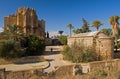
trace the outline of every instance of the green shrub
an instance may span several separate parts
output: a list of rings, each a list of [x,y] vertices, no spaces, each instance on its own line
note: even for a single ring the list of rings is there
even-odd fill
[[[15,58],[25,56],[26,56],[41,55],[44,50],[45,46],[44,40],[42,40],[37,37],[33,35],[29,35],[31,36],[27,36],[23,37],[25,36],[22,37],[18,40],[11,39],[7,40],[0,40],[0,57],[8,59],[9,58]]]
[[[40,39],[37,37],[33,35],[29,35],[31,36],[28,36],[27,41],[27,46],[26,53],[27,57],[29,54],[30,56],[33,55],[41,55],[44,50],[45,46],[44,40]]]
[[[71,61],[74,62],[86,62],[95,61],[96,59],[96,54],[93,49],[92,47],[85,47],[82,43],[78,45],[77,43],[73,43],[75,44],[71,45],[71,47],[67,46],[64,46],[62,53],[65,57],[66,59]]]
[[[107,77],[108,73],[104,70],[98,70],[100,69],[96,70],[95,76],[100,77]]]
[[[0,57],[4,58],[8,58],[6,59],[10,58],[14,58],[21,57],[22,56],[24,51],[21,50],[21,47],[19,42],[15,42],[14,40],[1,40],[0,43]]]
[[[67,45],[67,36],[64,36],[62,35],[58,37],[58,39],[62,45]]]

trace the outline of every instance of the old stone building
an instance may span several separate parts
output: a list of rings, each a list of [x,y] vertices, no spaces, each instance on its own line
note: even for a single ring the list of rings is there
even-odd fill
[[[74,45],[74,42],[77,42],[77,44],[81,44],[81,43],[86,47],[93,47],[93,49],[95,49],[96,54],[97,52],[98,57],[100,60],[105,59],[109,59],[113,58],[114,46],[113,48],[114,44],[113,46],[114,42],[113,39],[110,37],[109,37],[102,32],[101,31],[98,31],[94,32],[82,33],[73,35],[70,37],[68,37],[68,44],[70,47],[73,43]]]
[[[8,30],[8,26],[11,25],[15,25],[20,26],[21,29],[18,31],[27,35],[32,34],[42,38],[45,38],[45,21],[43,20],[38,20],[38,15],[37,17],[36,10],[35,9],[22,7],[23,8],[18,8],[17,12],[18,13],[7,16],[4,17],[4,31],[7,31]]]

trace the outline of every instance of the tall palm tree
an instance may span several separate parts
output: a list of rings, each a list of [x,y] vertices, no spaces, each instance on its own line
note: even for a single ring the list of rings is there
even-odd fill
[[[112,33],[115,38],[115,40],[117,40],[119,33],[119,22],[118,21],[120,18],[119,16],[111,16],[108,20],[110,24],[112,27]]]
[[[71,31],[73,27],[73,25],[72,24],[68,24],[67,26],[70,30],[70,38],[71,36]]]
[[[97,30],[98,31],[100,26],[103,25],[101,22],[102,21],[96,20],[92,22],[92,26],[94,26]]]

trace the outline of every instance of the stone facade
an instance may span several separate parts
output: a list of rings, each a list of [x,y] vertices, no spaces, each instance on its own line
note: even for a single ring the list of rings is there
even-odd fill
[[[81,43],[86,47],[93,47],[93,48],[97,54],[99,59],[100,60],[104,59],[108,59],[113,58],[114,46],[113,48],[114,44],[113,46],[114,42],[113,39],[110,37],[109,37],[102,32],[100,31],[96,31],[96,32],[82,33],[73,35],[70,37],[68,37],[68,45],[70,46],[76,42],[78,43],[76,44],[81,44]]]
[[[7,16],[4,17],[4,31],[8,30],[8,26],[11,25],[17,25],[21,27],[22,28],[18,31],[27,35],[32,34],[42,38],[45,38],[45,21],[43,20],[38,20],[38,17],[36,13],[36,10],[34,9],[22,7],[23,8],[18,8],[17,12],[18,13]]]

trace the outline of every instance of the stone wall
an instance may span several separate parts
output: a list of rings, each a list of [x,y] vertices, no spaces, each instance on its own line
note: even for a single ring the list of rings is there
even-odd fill
[[[16,71],[5,71],[4,69],[0,69],[0,79],[28,79],[33,76],[35,75],[40,76],[44,75],[43,74],[43,69],[34,69],[30,70]]]
[[[88,47],[93,47],[93,50],[94,48],[96,55],[97,53],[96,58],[97,56],[98,60],[104,60],[113,58],[114,47],[112,46],[114,46],[114,42],[112,38],[107,36],[101,32],[102,33],[96,34],[98,35],[88,36],[89,34],[85,36],[82,36],[86,33],[81,33],[79,37],[79,33],[78,36],[76,36],[68,37],[68,43],[67,43],[70,47],[71,45],[77,43],[75,44],[81,45],[81,44],[85,47],[83,48]]]
[[[47,74],[48,73],[43,73],[43,69],[33,69],[29,70],[15,71],[5,71],[4,67],[3,69],[0,69],[0,79],[28,79],[33,76],[36,75],[39,77],[42,76],[46,76],[51,75],[55,77],[57,79],[59,79],[60,76],[60,79],[66,79],[71,78],[76,75],[80,74],[80,75],[83,73],[87,73],[95,71],[99,69],[99,70],[103,70],[103,69],[111,71],[113,70],[115,71],[120,70],[120,59],[114,59],[114,60],[98,61],[87,63],[80,63],[68,65],[59,67],[56,67],[56,71],[55,69],[54,71]],[[82,73],[81,72],[82,69]]]
[[[99,57],[100,55],[100,59],[103,60],[109,59],[113,58],[113,54],[114,50],[112,49],[114,49],[113,45],[114,47],[113,43],[114,45],[113,39],[109,38],[98,38],[100,39],[96,39],[96,43],[95,48],[96,46],[96,52],[98,55]]]
[[[63,46],[46,46],[45,49],[45,51],[51,51],[51,47],[53,50],[54,51],[59,51],[63,50]]]
[[[4,69],[0,69],[0,79],[5,79],[5,69],[3,68]]]
[[[93,46],[93,44],[94,40],[93,42],[94,38],[91,36],[89,37],[68,37],[67,41],[68,39],[68,43],[66,43],[70,46],[76,42],[78,43],[76,44],[82,44],[86,46],[84,47]]]
[[[120,52],[117,52],[116,54],[116,52],[112,55],[114,55],[114,58],[120,58]]]
[[[79,63],[76,65],[79,65],[82,69],[82,73],[88,73],[94,71],[98,69],[99,69],[103,70],[101,69],[109,70],[120,70],[120,59],[116,59],[112,60],[100,61],[98,61],[87,63]],[[57,69],[55,73],[58,74],[56,73],[61,74],[68,75],[68,72],[71,76],[72,75],[74,70],[73,69],[75,68],[72,68],[77,64],[74,64],[72,65],[62,66]],[[68,68],[68,69],[67,70],[67,68]],[[62,70],[63,70],[63,71],[62,72]],[[65,71],[64,72],[64,70],[65,70]]]

